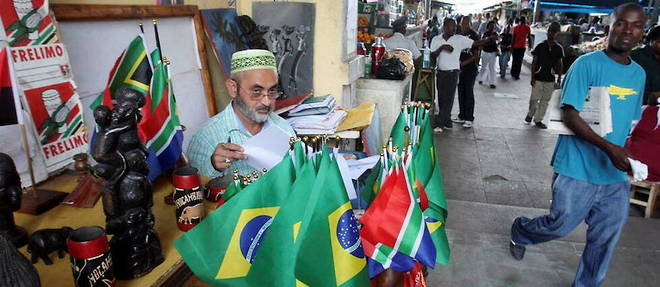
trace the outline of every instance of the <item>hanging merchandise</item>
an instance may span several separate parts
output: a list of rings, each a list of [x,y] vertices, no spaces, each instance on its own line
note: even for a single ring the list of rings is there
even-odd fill
[[[2,21],[9,45],[13,47],[35,45],[54,43],[59,42],[55,32],[55,26],[49,12],[48,0],[6,0],[0,2],[0,17]]]
[[[79,97],[74,88],[68,58],[63,44],[52,44],[11,48],[11,58],[14,64],[18,84],[23,96],[24,105],[28,110],[34,124],[35,133],[42,153],[46,161],[47,171],[52,172],[72,162],[73,155],[87,151],[87,139],[83,122],[82,108]]]

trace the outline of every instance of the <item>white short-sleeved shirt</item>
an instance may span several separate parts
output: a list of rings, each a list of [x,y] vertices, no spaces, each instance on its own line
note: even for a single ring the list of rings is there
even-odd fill
[[[396,32],[391,37],[384,40],[385,47],[389,51],[399,48],[405,49],[409,50],[412,54],[413,59],[417,59],[421,56],[421,52],[413,40],[405,37],[403,34]]]
[[[474,41],[468,37],[460,35],[455,34],[446,41],[441,34],[433,38],[430,45],[430,50],[433,51],[446,44],[451,45],[449,46],[453,47],[453,52],[441,51],[437,59],[437,68],[442,71],[451,70],[458,70],[460,67],[460,54],[462,50],[467,49],[471,47]]]

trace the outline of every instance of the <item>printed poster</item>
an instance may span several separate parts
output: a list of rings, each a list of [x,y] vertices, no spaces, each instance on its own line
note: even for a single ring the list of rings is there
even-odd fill
[[[241,37],[243,33],[237,21],[237,15],[235,9],[208,9],[206,10],[201,10],[204,28],[208,37],[212,40],[214,52],[224,69],[225,76],[229,75],[231,71],[231,57],[234,52],[244,50],[250,48]]]
[[[315,4],[311,3],[267,2],[254,2],[252,6],[253,19],[258,26],[258,30],[266,33],[263,37],[276,58],[280,84],[286,98],[312,92],[313,88],[313,76]],[[355,50],[355,44],[352,49]]]
[[[72,162],[73,155],[84,152],[88,150],[81,103],[72,81],[72,77],[66,52],[62,44],[32,46],[11,48],[11,56],[24,103],[34,124],[35,134],[46,163],[47,169],[50,173]]]
[[[53,21],[49,13],[48,4],[48,0],[0,0],[0,17],[9,46],[13,47],[46,44],[58,42]]]

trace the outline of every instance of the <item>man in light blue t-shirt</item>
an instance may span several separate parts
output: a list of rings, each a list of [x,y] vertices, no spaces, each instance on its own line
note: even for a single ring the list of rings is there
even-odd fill
[[[623,147],[633,121],[640,117],[646,75],[643,69],[629,58],[630,51],[641,39],[646,18],[641,6],[629,2],[616,8],[613,15],[614,20],[610,30],[608,47],[603,51],[597,51],[578,58],[569,69],[564,81],[561,101],[562,115],[565,124],[576,135],[561,135],[558,139],[552,161],[555,174],[552,185],[553,199],[549,214],[535,218],[519,217],[512,224],[510,248],[511,254],[517,261],[523,258],[526,245],[540,243],[566,236],[584,220],[588,225],[587,242],[572,286],[599,286],[605,277],[612,254],[628,215],[629,195],[630,188],[626,173],[630,170],[629,155]],[[598,136],[580,116],[590,87],[607,87],[610,95],[613,131],[604,137]]]

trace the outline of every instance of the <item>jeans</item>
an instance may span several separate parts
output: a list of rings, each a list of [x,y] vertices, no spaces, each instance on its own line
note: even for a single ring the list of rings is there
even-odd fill
[[[451,127],[452,123],[450,117],[457,86],[458,76],[459,72],[457,70],[447,71],[437,70],[437,86],[438,108],[438,113],[434,127]]]
[[[542,122],[546,112],[549,101],[555,88],[555,82],[546,82],[537,80],[532,88],[532,91],[529,103],[527,117],[533,117],[535,123]]]
[[[628,216],[630,186],[628,182],[623,182],[605,185],[597,185],[562,175],[555,174],[552,187],[552,202],[549,214],[531,219],[526,217],[519,217],[515,219],[511,229],[512,240],[517,244],[524,245],[541,243],[562,237],[567,235],[584,220],[588,226],[586,245],[572,286],[580,287],[585,286],[599,286],[605,278],[614,249]]]
[[[461,70],[459,74],[458,87],[458,91],[459,113],[458,118],[461,120],[470,121],[474,121],[474,107],[475,103],[474,96],[474,86],[477,75],[477,71],[476,68],[474,69]]]
[[[526,48],[513,48],[512,56],[513,56],[512,64],[510,74],[511,72],[511,76],[515,78],[519,78],[521,70],[522,63],[524,56]]]
[[[503,78],[505,77],[507,68],[508,68],[508,62],[510,61],[511,55],[511,51],[509,50],[505,50],[507,51],[502,51],[500,56],[499,57],[500,76]]]
[[[497,57],[496,52],[482,52],[481,59],[482,66],[479,75],[479,80],[487,83],[491,85],[495,85],[496,81],[495,76],[496,75],[495,70],[495,64]]]

